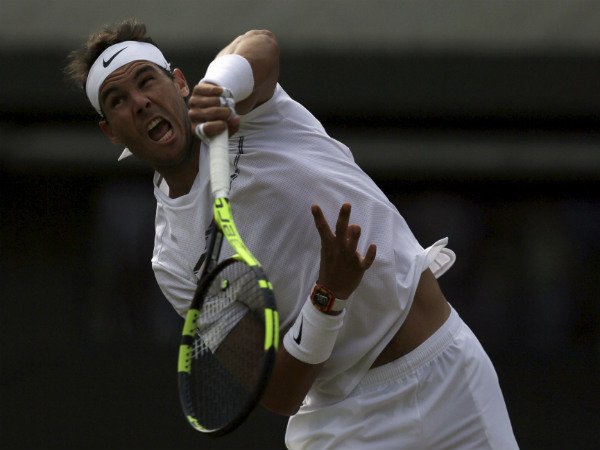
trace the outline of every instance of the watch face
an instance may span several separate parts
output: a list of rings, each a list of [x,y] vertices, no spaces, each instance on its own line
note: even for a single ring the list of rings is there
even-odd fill
[[[319,292],[316,292],[313,299],[316,304],[324,308],[328,306],[329,300],[328,296],[323,294]]]

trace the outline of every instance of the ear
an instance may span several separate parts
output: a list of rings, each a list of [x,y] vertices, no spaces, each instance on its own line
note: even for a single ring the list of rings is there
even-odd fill
[[[121,144],[121,143],[117,137],[113,134],[111,127],[106,120],[101,120],[99,123],[99,127],[101,130],[108,138],[113,144]]]
[[[190,94],[190,90],[186,79],[183,73],[180,69],[176,68],[173,71],[173,80],[177,87],[178,87],[179,91],[183,98],[186,98]]]

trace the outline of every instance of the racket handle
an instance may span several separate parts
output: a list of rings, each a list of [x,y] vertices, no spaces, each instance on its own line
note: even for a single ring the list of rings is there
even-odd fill
[[[212,192],[215,198],[219,198],[228,197],[230,185],[230,177],[228,136],[228,132],[226,129],[224,132],[210,139],[209,144],[210,175],[211,187]]]

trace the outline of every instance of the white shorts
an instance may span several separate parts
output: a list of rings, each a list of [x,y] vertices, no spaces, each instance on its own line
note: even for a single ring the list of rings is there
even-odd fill
[[[289,420],[285,443],[289,449],[317,450],[334,449],[386,450],[407,449],[423,450],[518,449],[496,373],[491,362],[478,340],[453,308],[450,317],[430,338],[410,353],[390,363],[370,370],[347,398],[335,404],[318,409],[302,409]]]

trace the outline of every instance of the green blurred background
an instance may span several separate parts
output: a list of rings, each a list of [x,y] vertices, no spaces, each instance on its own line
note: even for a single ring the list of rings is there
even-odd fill
[[[143,20],[173,65],[183,69],[190,83],[199,79],[215,53],[237,35],[251,28],[267,28],[277,33],[282,51],[280,84],[324,123],[330,134],[349,145],[360,165],[377,181],[401,211],[424,246],[446,235],[459,260],[440,282],[449,299],[478,336],[495,362],[521,449],[600,449],[600,192],[600,1],[361,1],[357,0],[181,1],[34,1],[0,0],[0,448],[5,449],[282,449],[285,420],[259,409],[239,431],[216,441],[191,430],[179,410],[175,370],[180,320],[159,293],[150,266],[153,237],[154,202],[150,171],[134,161],[115,162],[121,149],[111,146],[96,127],[97,118],[81,93],[69,86],[62,73],[66,55],[99,26],[133,16]]]

